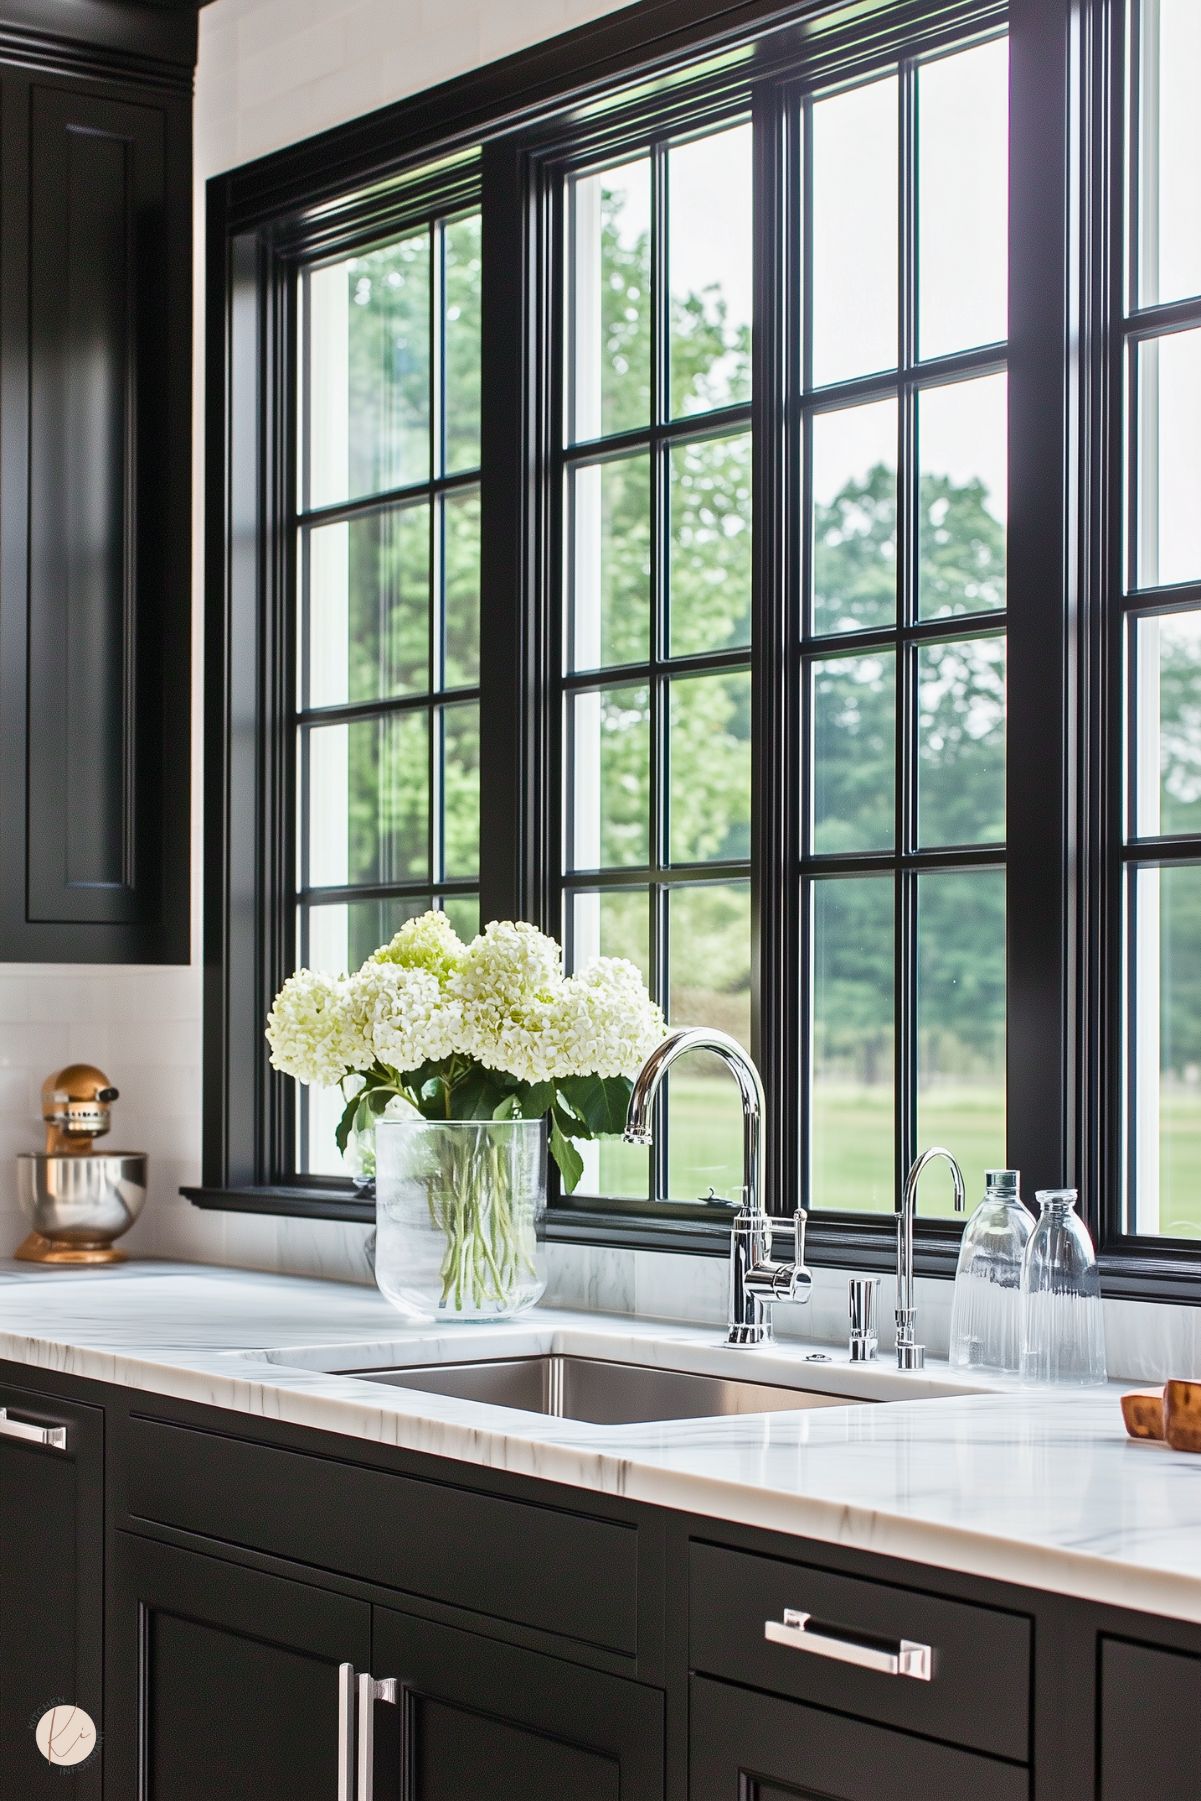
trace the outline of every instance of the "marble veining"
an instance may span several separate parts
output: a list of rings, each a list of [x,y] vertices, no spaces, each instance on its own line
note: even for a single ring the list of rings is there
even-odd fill
[[[814,1350],[799,1339],[751,1351],[728,1351],[713,1326],[544,1308],[507,1326],[408,1330],[376,1292],[349,1284],[199,1266],[143,1263],[119,1271],[61,1272],[0,1264],[0,1358],[12,1361],[680,1509],[1201,1623],[1201,1461],[1125,1439],[1114,1388],[1063,1393],[970,1383],[933,1363],[922,1377],[851,1368],[843,1358],[807,1363]],[[606,1428],[364,1382],[347,1369],[553,1349],[787,1382],[847,1398],[847,1405],[770,1414]]]

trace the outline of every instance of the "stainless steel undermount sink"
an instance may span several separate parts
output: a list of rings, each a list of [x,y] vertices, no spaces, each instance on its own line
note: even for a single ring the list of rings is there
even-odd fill
[[[806,1409],[853,1404],[850,1398],[759,1382],[565,1354],[547,1354],[400,1368],[348,1372],[372,1382],[602,1425],[616,1425]]]

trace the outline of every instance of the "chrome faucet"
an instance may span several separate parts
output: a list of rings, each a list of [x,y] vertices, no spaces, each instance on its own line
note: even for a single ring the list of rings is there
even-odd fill
[[[948,1163],[953,1178],[955,1210],[964,1213],[966,1202],[964,1180],[960,1167],[951,1152],[939,1145],[928,1149],[917,1158],[909,1170],[897,1212],[897,1295],[895,1315],[897,1365],[900,1370],[922,1370],[925,1360],[925,1347],[914,1341],[915,1307],[914,1303],[913,1232],[920,1178],[933,1160],[942,1159]]]
[[[794,1254],[792,1262],[775,1261],[772,1254],[773,1223],[763,1207],[764,1167],[762,1134],[765,1100],[758,1070],[737,1041],[723,1031],[685,1027],[672,1033],[651,1053],[635,1081],[629,1103],[624,1139],[628,1143],[646,1146],[653,1142],[648,1119],[661,1082],[673,1062],[688,1051],[706,1050],[720,1057],[738,1082],[743,1112],[743,1198],[732,1224],[731,1235],[727,1345],[752,1345],[767,1342],[772,1338],[771,1307],[776,1300],[808,1301],[813,1280],[804,1263],[805,1209],[797,1209],[794,1215]]]

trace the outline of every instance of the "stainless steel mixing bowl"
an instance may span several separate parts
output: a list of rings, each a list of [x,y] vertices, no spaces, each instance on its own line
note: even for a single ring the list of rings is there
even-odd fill
[[[142,1211],[147,1191],[147,1156],[141,1153],[103,1152],[78,1155],[18,1154],[18,1196],[23,1213],[48,1248],[37,1251],[32,1246],[26,1255],[37,1261],[92,1262],[121,1260],[122,1253],[111,1248],[114,1240],[128,1230]]]

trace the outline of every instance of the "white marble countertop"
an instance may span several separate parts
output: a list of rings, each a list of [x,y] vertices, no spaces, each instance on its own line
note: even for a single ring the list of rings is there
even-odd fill
[[[293,1277],[149,1262],[109,1271],[54,1272],[0,1263],[0,1359],[305,1426],[799,1536],[1201,1623],[1201,1461],[1125,1438],[1114,1387],[1094,1391],[980,1390],[939,1365],[918,1376],[833,1361],[806,1362],[815,1348],[796,1341],[747,1351],[725,1349],[715,1328],[541,1309],[512,1324],[437,1331],[408,1328],[373,1289]],[[597,1426],[370,1383],[337,1370],[552,1350],[788,1383],[859,1399],[803,1411],[625,1426]],[[888,1393],[911,1397],[876,1406],[866,1399]]]

